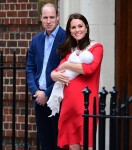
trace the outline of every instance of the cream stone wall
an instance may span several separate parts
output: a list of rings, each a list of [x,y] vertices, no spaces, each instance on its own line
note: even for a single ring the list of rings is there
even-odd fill
[[[115,25],[114,27],[115,19],[115,0],[60,0],[60,23],[65,29],[66,24],[69,14],[76,12],[82,13],[87,19],[89,23],[90,27],[90,38],[99,42],[103,44],[104,48],[104,54],[101,72],[101,78],[100,87],[105,86],[108,91],[114,86],[114,76],[115,70],[114,72],[115,66],[114,68],[115,60],[114,52],[115,50]]]

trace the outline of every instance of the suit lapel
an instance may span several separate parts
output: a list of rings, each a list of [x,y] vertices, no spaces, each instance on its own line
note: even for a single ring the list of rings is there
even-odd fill
[[[46,36],[42,35],[40,40],[39,43],[40,44],[39,47],[40,47],[39,52],[39,58],[38,56],[39,59],[41,68],[43,68],[42,65],[43,67],[44,54],[44,49],[45,41],[45,37]]]
[[[52,48],[49,58],[47,66],[51,64],[49,63],[51,63],[53,59],[56,54],[57,49],[58,45],[58,41],[61,41],[58,39],[62,38],[60,36],[60,27],[56,35]]]

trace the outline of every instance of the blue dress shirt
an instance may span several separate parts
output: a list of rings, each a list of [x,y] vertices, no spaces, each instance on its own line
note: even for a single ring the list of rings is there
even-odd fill
[[[46,69],[48,61],[51,51],[54,40],[56,35],[59,28],[59,24],[54,31],[48,36],[46,33],[46,30],[44,33],[45,39],[44,52],[44,56],[43,67],[41,75],[39,79],[39,88],[45,90],[46,90],[46,84],[47,86],[46,81]]]

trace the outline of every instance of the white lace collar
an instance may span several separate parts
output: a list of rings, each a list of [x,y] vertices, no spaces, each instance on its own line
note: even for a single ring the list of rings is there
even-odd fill
[[[89,50],[92,46],[96,44],[98,42],[92,41],[90,43],[85,49],[81,50],[82,51]],[[77,47],[74,48],[73,49],[72,47],[71,52],[77,51],[81,51],[77,49]]]

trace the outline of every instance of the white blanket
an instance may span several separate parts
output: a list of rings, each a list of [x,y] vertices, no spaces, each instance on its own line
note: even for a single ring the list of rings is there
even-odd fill
[[[63,97],[63,91],[65,84],[62,83],[58,81],[56,81],[53,88],[52,92],[48,101],[47,104],[50,108],[52,111],[51,115],[50,114],[50,118],[52,116],[55,116],[56,113],[59,113],[60,107],[60,102],[62,101]],[[71,53],[68,59],[69,62],[76,63],[83,63],[88,64],[92,62],[93,60],[93,56],[91,52],[87,50],[80,52],[80,55],[79,52],[80,51],[76,50],[72,53]],[[70,80],[72,80],[79,75],[79,73],[66,69],[66,72],[65,70],[64,74],[69,77]]]

